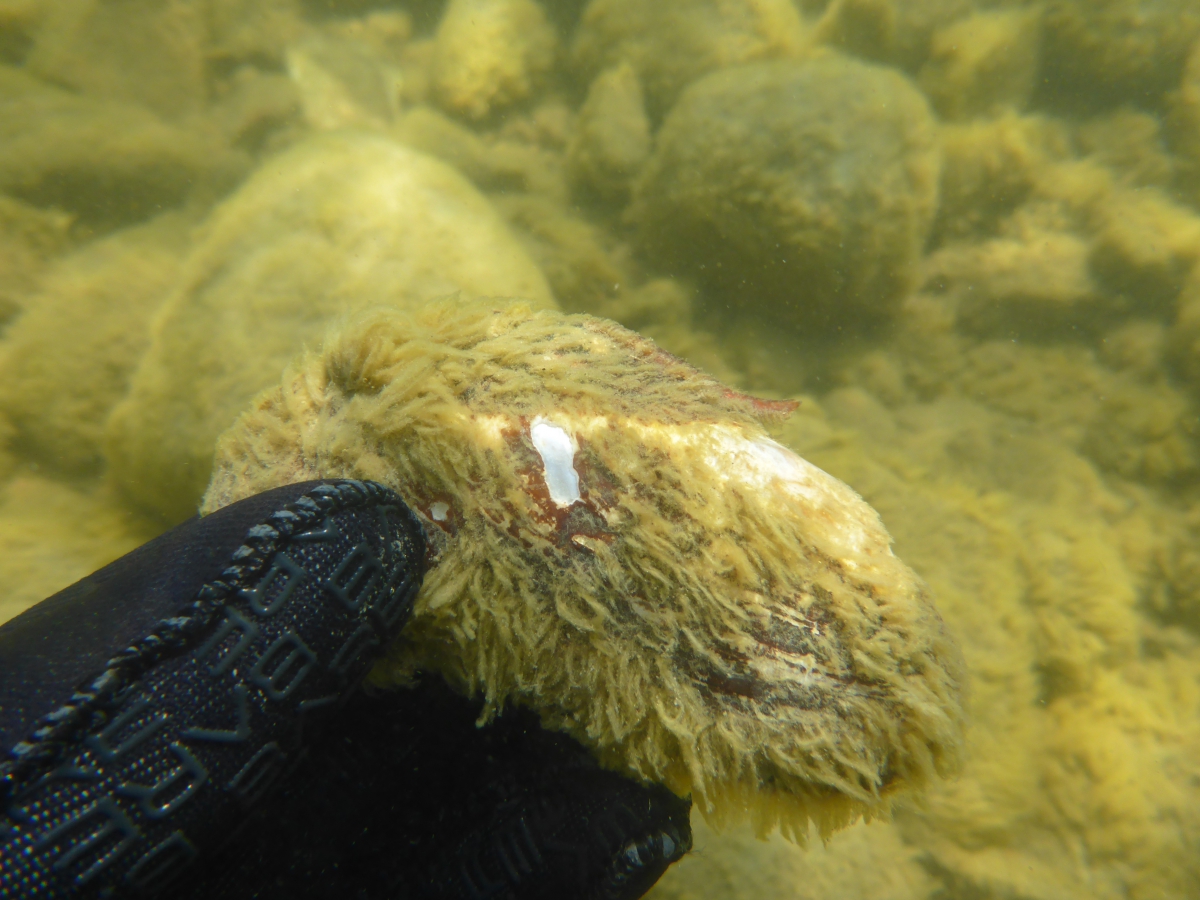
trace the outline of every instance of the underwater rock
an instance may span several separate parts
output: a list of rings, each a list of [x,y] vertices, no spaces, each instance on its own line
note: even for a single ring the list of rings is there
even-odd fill
[[[1174,369],[1195,395],[1200,396],[1200,266],[1196,266],[1185,280],[1177,302],[1174,318],[1167,337],[1167,352]]]
[[[101,493],[84,490],[32,474],[20,474],[0,486],[0,575],[7,587],[0,601],[0,624],[9,620],[29,607],[123,555],[153,537],[155,533]]]
[[[1156,523],[1163,525],[1158,530],[1162,538],[1157,554],[1156,562],[1162,578],[1156,590],[1149,592],[1148,602],[1159,621],[1181,626],[1196,634],[1200,634],[1200,508],[1194,493],[1186,498],[1182,511],[1172,510],[1174,522]]]
[[[47,81],[98,97],[120,100],[147,107],[167,119],[202,111],[207,99],[206,70],[206,10],[198,3],[165,3],[160,0],[56,0],[42,21],[26,62],[29,72]]]
[[[687,85],[704,74],[720,68],[758,60],[798,56],[806,46],[803,22],[790,0],[675,0],[669,4],[636,0],[591,0],[583,13],[572,48],[572,58],[578,72],[589,82],[603,71],[627,62],[632,65],[644,88],[648,112],[653,120],[660,121]]]
[[[391,70],[377,58],[365,42],[354,38],[316,34],[288,46],[286,53],[287,71],[298,92],[305,120],[314,130],[334,130],[344,128],[383,128],[393,120],[399,111],[401,79],[397,70]]]
[[[1095,208],[1093,225],[1096,235],[1092,266],[1097,276],[1106,286],[1131,298],[1142,312],[1168,309],[1173,305],[1189,272],[1200,260],[1200,217],[1192,208],[1173,201],[1166,191],[1153,188],[1142,189],[1115,187]]]
[[[494,202],[545,274],[563,310],[607,317],[654,340],[660,347],[732,385],[740,383],[740,375],[729,368],[713,335],[693,326],[694,291],[672,279],[657,278],[641,284],[637,268],[631,262],[627,245],[614,241],[611,235],[558,203],[539,196],[512,193],[495,195]]]
[[[447,111],[478,120],[498,109],[528,97],[554,64],[557,48],[557,37],[539,4],[531,0],[450,0],[439,23],[434,42],[432,75],[434,95]]]
[[[774,835],[763,841],[745,829],[717,834],[700,820],[693,823],[693,850],[673,866],[645,898],[655,900],[825,900],[929,900],[937,883],[920,865],[921,850],[905,843],[893,825],[879,822],[857,825],[833,836],[828,842],[815,842],[801,848]]]
[[[561,307],[568,312],[587,312],[600,315],[614,296],[619,294],[623,286],[628,287],[633,277],[625,254],[619,252],[610,236],[592,223],[551,200],[535,195],[508,193],[495,196],[495,203],[546,276]]]
[[[360,10],[357,16],[330,20],[325,23],[326,33],[360,41],[367,46],[374,55],[383,60],[401,61],[410,47],[415,27],[412,13],[401,9],[384,7]]]
[[[78,214],[86,224],[97,226],[125,225],[178,205],[197,186],[237,171],[242,161],[201,134],[192,133],[167,124],[143,108],[113,100],[87,98],[45,84],[18,69],[0,66],[0,190],[39,206],[55,206]]]
[[[598,310],[588,310],[593,314],[612,319],[625,327],[649,336],[647,330],[667,326],[676,326],[680,332],[694,332],[691,326],[694,298],[694,293],[674,279],[653,279],[630,290],[623,290],[598,306]],[[706,364],[697,366],[726,383],[730,380],[727,376],[732,373],[720,372]],[[664,343],[657,338],[652,338],[662,347]]]
[[[1074,128],[1074,138],[1079,151],[1117,173],[1122,182],[1135,186],[1156,186],[1169,189],[1173,184],[1179,161],[1167,148],[1161,117],[1126,107],[1100,114]]]
[[[177,205],[191,192],[205,185],[222,184],[241,170],[243,158],[223,148],[211,134],[183,130],[132,104],[79,96],[41,82],[18,69],[0,65],[0,190],[39,206],[55,206],[75,213],[91,227],[111,227],[134,222]]]
[[[22,63],[33,41],[37,26],[47,11],[47,4],[39,0],[0,0],[0,63],[18,65]]]
[[[632,210],[645,256],[676,274],[687,274],[717,289],[724,303],[803,327],[868,329],[887,319],[902,296],[916,284],[918,260],[935,212],[940,157],[933,118],[923,97],[901,75],[886,69],[831,54],[805,61],[756,63],[715,72],[688,88],[658,133],[656,150],[636,186]]]
[[[600,73],[590,85],[587,97],[580,109],[575,132],[567,152],[568,171],[574,181],[585,186],[602,198],[620,202],[627,198],[632,181],[650,154],[651,147],[650,124],[646,113],[641,86],[633,66],[627,62]]]
[[[549,93],[544,101],[504,115],[502,122],[487,142],[494,170],[499,174],[507,168],[511,172],[508,183],[500,192],[522,190],[556,199],[565,207],[569,207],[569,189],[565,172],[565,155],[575,119],[575,111],[559,96]]]
[[[72,217],[58,210],[43,210],[0,194],[0,329],[4,328],[24,307],[28,297],[35,289],[39,277],[51,258],[66,247]]]
[[[994,118],[946,125],[941,128],[942,164],[938,211],[932,240],[935,245],[951,238],[993,233],[999,221],[1028,200],[1052,162],[1068,157],[1072,149],[1069,131],[1057,122],[1041,117],[1006,113]]]
[[[1168,114],[1166,124],[1171,146],[1184,183],[1193,198],[1200,197],[1200,41],[1196,41],[1188,55],[1181,82],[1177,90],[1168,95]]]
[[[463,693],[482,694],[490,711],[514,703],[536,709],[546,727],[568,731],[608,765],[687,794],[716,821],[749,817],[760,832],[775,827],[803,840],[812,821],[822,834],[888,807],[891,795],[952,767],[960,740],[962,684],[959,655],[917,576],[894,555],[879,517],[854,491],[768,438],[760,421],[790,413],[794,403],[762,401],[735,392],[612,322],[514,307],[442,302],[408,314],[375,313],[356,320],[288,371],[281,386],[265,392],[220,440],[203,512],[280,484],[333,474],[372,478],[394,487],[423,519],[435,553],[404,638],[373,676],[377,684],[405,680],[416,669],[439,671]]]
[[[223,84],[220,96],[214,99],[208,113],[208,122],[218,130],[227,144],[257,155],[297,139],[302,126],[302,99],[294,81],[285,74],[264,72],[252,67],[243,67]]]
[[[1052,341],[1045,332],[1035,341],[1009,336],[980,341],[954,331],[955,313],[938,297],[920,293],[907,300],[890,350],[867,354],[869,363],[850,367],[837,377],[867,387],[889,403],[900,404],[916,399],[965,399],[1011,418],[1007,429],[1031,428],[1110,476],[1160,486],[1191,477],[1200,462],[1197,408],[1188,393],[1159,369],[1146,371],[1146,355],[1154,353],[1153,336],[1121,335],[1122,329],[1135,329],[1138,321],[1108,322],[1108,330],[1094,336],[1102,350],[1081,342],[1072,328],[1073,341]],[[886,444],[891,438],[879,427],[872,438]],[[1105,342],[1110,338],[1124,342],[1124,348],[1109,348]],[[983,472],[972,470],[968,481],[978,480]],[[981,446],[972,451],[976,457],[986,448]],[[1139,350],[1135,343],[1151,342]]]
[[[398,141],[421,152],[440,159],[456,168],[484,190],[490,187],[495,176],[487,144],[480,135],[432,107],[419,104],[403,114],[389,134]]]
[[[277,71],[283,68],[285,48],[311,31],[310,26],[302,19],[303,0],[205,0],[208,36],[207,56],[212,66],[234,68],[238,63],[259,66],[268,71]]]
[[[1132,4],[1126,0],[1052,0],[1045,9],[1045,38],[1041,75],[1045,80],[1044,95],[1056,104],[1088,108],[1117,106],[1125,102],[1156,106],[1164,92],[1178,85],[1188,53],[1200,33],[1200,8],[1191,0],[1141,0]]]
[[[960,329],[968,333],[998,336],[1045,337],[1060,333],[1063,328],[1078,328],[1084,333],[1096,331],[1112,313],[1110,302],[1093,281],[1088,264],[1091,248],[1088,242],[1071,232],[1044,230],[1018,236],[1003,236],[984,241],[950,243],[928,256],[924,263],[924,290],[952,298]]]
[[[495,192],[499,199],[512,192],[530,192],[550,196],[565,197],[566,191],[562,174],[561,153],[552,152],[532,141],[511,139],[503,135],[490,135],[486,138],[430,107],[421,105],[413,108],[402,116],[390,132],[395,139],[413,148],[443,160],[458,169],[482,190]]]
[[[1160,373],[1146,379],[1129,370],[1116,372],[1100,364],[1091,348],[1067,344],[1037,345],[1006,340],[985,341],[967,352],[954,379],[962,394],[1028,423],[1035,423],[1043,432],[1084,455],[1108,472],[1139,481],[1166,482],[1190,475],[1198,466],[1196,411],[1186,394]]]
[[[1200,423],[1195,402],[1158,372],[1152,378],[1120,377],[1112,379],[1112,391],[1104,396],[1100,414],[1090,423],[1080,449],[1103,470],[1140,482],[1168,482],[1193,476],[1200,466],[1197,439],[1200,435]]]
[[[299,97],[305,121],[314,130],[336,130],[344,128],[361,128],[382,131],[394,123],[405,103],[411,99],[408,60],[412,30],[411,17],[398,10],[379,10],[360,17],[326,20],[319,30],[315,29],[288,45],[284,55],[288,76]]]
[[[407,310],[429,298],[460,292],[468,296],[519,296],[545,307],[554,303],[544,278],[489,203],[455,169],[376,135],[333,133],[312,138],[269,160],[209,217],[155,326],[150,347],[134,375],[129,395],[114,411],[107,428],[107,452],[111,473],[133,501],[174,521],[191,515],[207,483],[214,441],[259,390],[277,381],[285,363],[308,342],[318,340],[330,319],[374,305]]]
[[[920,70],[919,83],[939,113],[947,119],[961,119],[995,112],[1005,108],[1019,111],[1026,105],[1033,90],[1037,71],[1040,36],[1040,19],[1037,10],[1003,10],[984,12],[969,16],[937,31],[931,38],[929,57]]]
[[[974,11],[972,0],[924,0],[920,2],[905,0],[832,0],[814,29],[818,39],[850,54],[895,66],[915,74],[927,58],[934,33]]]
[[[1191,836],[1200,825],[1196,804],[1200,801],[1200,729],[1191,713],[1199,699],[1196,684],[1200,660],[1194,649],[1181,647],[1164,658],[1147,658],[1130,663],[1127,672],[1107,674],[1095,692],[1066,699],[1053,707],[1054,720],[1045,772],[1051,802],[1068,813],[1086,845],[1097,849],[1096,864],[1110,885],[1101,897],[1187,897],[1200,881],[1200,867],[1193,858]]]
[[[56,262],[44,276],[40,290],[30,298],[24,315],[13,324],[0,345],[0,410],[15,426],[14,448],[49,469],[77,474],[94,473],[102,463],[102,438],[107,415],[126,392],[132,372],[148,343],[151,317],[165,299],[183,257],[191,223],[177,214],[168,214],[87,245]]]
[[[1167,353],[1167,325],[1156,319],[1129,319],[1106,332],[1101,338],[1099,352],[1101,361],[1114,370],[1129,372],[1145,380],[1151,380],[1162,376]]]

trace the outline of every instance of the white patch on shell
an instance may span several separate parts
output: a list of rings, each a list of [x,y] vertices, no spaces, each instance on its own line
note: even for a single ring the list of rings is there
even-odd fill
[[[614,423],[633,440],[664,451],[683,465],[689,457],[705,467],[707,489],[747,491],[782,513],[806,519],[805,529],[850,570],[873,564],[871,559],[892,558],[891,540],[877,513],[850,487],[767,436],[739,425],[722,423],[669,424],[625,419],[615,422],[604,416],[576,416],[556,411],[554,423],[543,417],[535,418],[528,433],[542,460],[547,488],[552,501],[562,509],[582,500],[573,459],[577,446],[574,435],[597,436],[609,441]],[[518,425],[514,419],[496,414],[471,416],[472,438],[485,446],[504,448]]]
[[[446,521],[449,509],[449,505],[442,501],[438,501],[431,504],[430,511],[431,518],[435,521],[442,522]]]
[[[530,438],[543,463],[545,481],[551,500],[561,509],[581,500],[578,474],[573,466],[574,446],[570,435],[562,428],[538,416],[530,426]]]

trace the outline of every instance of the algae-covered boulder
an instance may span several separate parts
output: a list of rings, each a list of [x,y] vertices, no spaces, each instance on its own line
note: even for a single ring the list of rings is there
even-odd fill
[[[983,342],[970,348],[954,363],[959,367],[952,377],[954,390],[1032,425],[1110,473],[1148,483],[1187,479],[1197,470],[1198,456],[1195,441],[1195,410],[1185,394],[1159,371],[1148,377],[1127,366],[1116,372],[1099,362],[1093,349],[1077,344],[1040,345],[1008,338]]]
[[[649,155],[651,146],[650,124],[645,109],[643,92],[634,67],[627,62],[601,73],[592,81],[586,100],[580,109],[575,132],[567,152],[568,171],[573,180],[604,199],[622,200],[627,197],[631,182]]]
[[[72,217],[59,210],[43,210],[0,194],[0,327],[7,326],[9,322],[24,306],[29,294],[35,289],[39,275],[53,256],[65,247]]]
[[[369,477],[395,487],[423,520],[434,556],[403,639],[375,672],[377,682],[405,681],[415,669],[439,672],[461,691],[484,696],[488,715],[510,702],[532,707],[547,726],[568,731],[609,765],[691,795],[697,807],[718,820],[748,817],[763,831],[776,826],[803,839],[811,821],[824,833],[887,808],[893,795],[952,767],[960,740],[961,662],[919,578],[890,550],[890,539],[876,513],[851,489],[767,437],[762,420],[787,415],[796,405],[741,395],[610,321],[508,305],[440,303],[408,315],[372,313],[355,320],[287,372],[281,386],[265,392],[220,440],[205,512],[280,484],[327,476]]]
[[[1095,332],[1113,317],[1115,303],[1100,291],[1089,270],[1088,260],[1091,249],[1087,241],[1069,232],[1038,228],[1022,234],[1009,234],[979,242],[950,242],[928,257],[924,263],[926,291],[952,300],[960,329],[969,333],[1026,338],[1054,334],[1069,326],[1083,333]]]
[[[307,123],[315,130],[331,131],[346,128],[366,128],[381,130],[393,119],[399,107],[399,94],[403,79],[376,57],[369,45],[357,37],[316,34],[289,46],[286,52],[287,70]]]
[[[286,46],[309,31],[308,24],[303,18],[304,0],[209,0],[206,5],[208,40],[207,51],[211,60],[265,63],[269,66],[283,64]],[[333,4],[327,4],[329,11],[334,13]]]
[[[1069,133],[1061,124],[1040,116],[1024,116],[1008,113],[993,119],[979,119],[941,127],[942,166],[938,213],[931,242],[936,245],[950,238],[995,233],[1002,221],[1030,198],[1055,162],[1072,155],[1072,145]]]
[[[1177,161],[1185,177],[1187,186],[1195,197],[1200,180],[1200,42],[1196,42],[1189,54],[1179,89],[1170,95],[1170,125],[1172,149],[1177,156]]]
[[[40,206],[55,206],[78,214],[87,224],[125,224],[178,204],[199,184],[238,171],[240,158],[217,145],[210,135],[192,133],[168,124],[142,107],[119,101],[84,97],[44,83],[15,68],[0,65],[0,190]]]
[[[1163,92],[1178,85],[1190,47],[1200,34],[1200,6],[1190,0],[1053,0],[1046,9],[1043,69],[1051,97],[1087,107],[1114,106],[1127,102],[1156,104]]]
[[[490,205],[458,172],[442,163],[380,137],[347,133],[315,137],[264,163],[254,176],[211,215],[154,327],[150,347],[134,376],[129,394],[108,422],[107,452],[113,475],[133,501],[175,520],[191,514],[207,482],[214,441],[259,390],[277,381],[286,362],[308,343],[317,341],[331,318],[377,304],[405,310],[428,299],[449,294],[517,296],[547,307],[554,302],[542,275]]]
[[[647,896],[647,900],[818,900],[928,900],[936,883],[920,864],[921,850],[905,843],[894,826],[883,822],[856,825],[826,840],[801,848],[776,836],[761,840],[747,830],[717,833],[700,821],[693,821],[693,850],[670,868]]]
[[[604,70],[626,62],[632,65],[645,88],[648,111],[655,120],[661,119],[683,89],[693,80],[715,69],[760,60],[794,56],[802,52],[805,44],[803,23],[790,0],[674,0],[668,3],[639,0],[591,0],[584,12],[572,49],[575,67],[588,80]]]
[[[25,455],[55,470],[77,475],[96,471],[101,465],[104,424],[113,407],[125,394],[133,370],[148,343],[150,320],[174,282],[189,232],[187,220],[174,212],[96,241],[59,260],[44,276],[41,290],[30,297],[24,314],[13,324],[0,347],[0,409],[15,427],[14,446]]]
[[[970,0],[831,0],[815,29],[818,39],[844,51],[864,58],[889,64],[916,73],[927,58],[934,33],[972,12],[974,5]]]
[[[7,587],[0,601],[0,624],[154,537],[154,530],[114,502],[102,491],[88,490],[31,474],[19,474],[0,485],[0,578]]]
[[[806,61],[757,63],[713,73],[688,88],[663,124],[654,153],[636,187],[632,212],[646,257],[716,287],[730,307],[750,306],[796,325],[866,327],[886,316],[915,281],[919,256],[934,216],[940,159],[931,112],[923,98],[899,73],[832,54]]]
[[[1178,299],[1175,319],[1168,335],[1168,346],[1170,357],[1176,372],[1194,393],[1200,393],[1200,266],[1196,266],[1186,279]]]
[[[1098,278],[1113,290],[1135,298],[1138,308],[1148,311],[1162,311],[1174,304],[1189,273],[1200,261],[1200,217],[1193,208],[1176,201],[1168,191],[1151,188],[1129,189],[1116,185],[1101,196],[1094,206],[1095,252],[1091,263]]]
[[[123,100],[145,106],[168,118],[199,112],[207,101],[206,64],[208,8],[196,3],[168,3],[152,0],[54,0],[42,20],[26,62],[29,70],[46,80],[90,95]]]
[[[283,62],[283,49],[310,29],[300,16],[304,0],[204,0],[200,2],[165,2],[161,0],[31,0],[39,15],[29,34],[26,63],[30,72],[50,82],[93,97],[122,100],[152,110],[167,119],[185,119],[205,111],[224,92],[227,75],[239,79],[259,67],[277,72]],[[0,28],[2,28],[12,1],[0,2]]]
[[[48,5],[40,0],[3,0],[0,4],[0,52],[6,60],[16,60],[27,52],[38,24],[44,18]]]
[[[951,119],[961,119],[993,112],[998,109],[1022,109],[1029,99],[1035,85],[1040,39],[1040,14],[1035,10],[1004,10],[980,13],[955,22],[935,33],[931,40],[929,57],[919,73],[920,85],[942,115]]]
[[[1186,150],[1186,139],[1179,144],[1178,122],[1173,120],[1167,128],[1161,115],[1125,106],[1093,117],[1073,128],[1073,136],[1078,152],[1114,171],[1120,181],[1135,187],[1180,187],[1182,179],[1176,179],[1188,166],[1180,158]],[[1187,196],[1183,191],[1171,190],[1176,197]]]
[[[432,75],[435,94],[446,109],[470,118],[481,118],[494,110],[528,97],[550,69],[555,60],[558,39],[538,3],[533,0],[449,0],[435,36]]]
[[[409,110],[398,121],[390,133],[400,142],[444,161],[455,167],[494,199],[510,193],[530,192],[542,195],[561,196],[565,193],[562,182],[560,152],[540,145],[538,138],[529,135],[539,127],[527,129],[520,124],[513,129],[524,134],[506,135],[502,132],[486,137],[428,106],[418,105]]]

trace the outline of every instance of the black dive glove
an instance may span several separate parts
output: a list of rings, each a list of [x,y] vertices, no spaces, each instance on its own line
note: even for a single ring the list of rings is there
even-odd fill
[[[409,690],[369,694],[358,687],[372,660],[403,628],[423,574],[426,547],[420,525],[395,492],[372,482],[326,481],[282,487],[189,521],[0,627],[0,796],[0,898],[98,897],[247,898],[590,898],[616,900],[640,897],[691,845],[688,802],[598,768],[574,740],[542,731],[530,713],[512,711],[484,730],[474,727],[479,705],[455,696],[434,677]]]

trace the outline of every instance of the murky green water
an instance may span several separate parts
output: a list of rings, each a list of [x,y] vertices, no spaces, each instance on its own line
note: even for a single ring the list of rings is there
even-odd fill
[[[960,775],[898,805],[893,820],[856,826],[813,848],[699,830],[696,850],[654,890],[664,898],[1182,898],[1200,895],[1200,427],[1200,7],[1192,0],[796,0],[545,0],[395,0],[0,0],[0,568],[5,619],[189,514],[206,485],[213,441],[258,390],[278,382],[283,365],[347,310],[382,304],[405,308],[448,293],[514,297],[617,319],[745,392],[803,401],[778,438],[857,489],[881,512],[902,557],[927,580],[973,677],[966,759]]]

